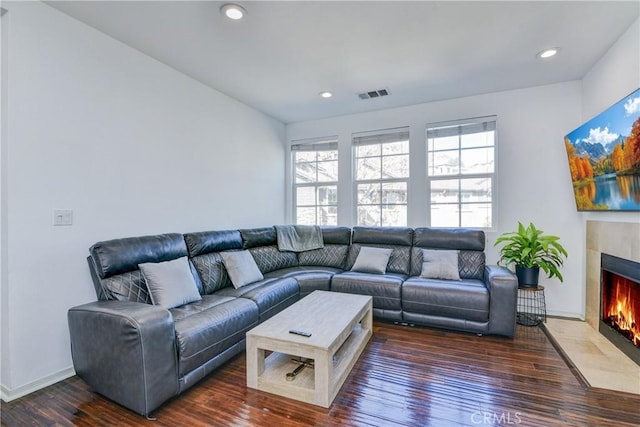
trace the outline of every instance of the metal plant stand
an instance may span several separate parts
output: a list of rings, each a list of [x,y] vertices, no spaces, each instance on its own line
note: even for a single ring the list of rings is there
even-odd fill
[[[546,304],[544,291],[544,287],[540,285],[536,287],[519,287],[517,294],[517,313],[516,322],[521,325],[528,326],[536,326],[543,322],[546,322]]]

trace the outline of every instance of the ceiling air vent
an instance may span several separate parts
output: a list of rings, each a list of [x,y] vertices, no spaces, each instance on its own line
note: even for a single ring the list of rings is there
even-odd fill
[[[390,93],[388,89],[378,89],[380,90],[376,90],[360,93],[358,94],[359,98],[363,100],[368,99],[380,97],[389,95]]]

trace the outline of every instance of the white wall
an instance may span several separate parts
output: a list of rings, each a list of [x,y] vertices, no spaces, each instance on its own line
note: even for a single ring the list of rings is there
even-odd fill
[[[2,378],[3,399],[11,399],[72,373],[66,312],[69,307],[96,299],[85,259],[90,245],[100,240],[146,234],[195,231],[268,225],[284,222],[284,124],[199,83],[40,2],[2,2],[9,11],[1,20],[8,34],[8,94],[7,122],[1,143],[8,162],[2,171],[3,199],[2,218],[7,224],[0,234],[7,252],[1,268],[3,273]],[[52,227],[53,208],[74,209],[74,226]]]
[[[576,81],[565,83],[482,95],[322,120],[288,124],[287,129],[287,140],[293,140],[333,135],[339,135],[340,177],[349,176],[351,160],[350,137],[353,132],[406,126],[410,126],[411,164],[411,178],[409,194],[408,226],[426,226],[427,194],[425,171],[418,167],[425,156],[425,128],[428,123],[492,115],[497,115],[497,230],[487,233],[487,256],[490,263],[497,262],[497,251],[493,247],[496,237],[503,232],[515,230],[518,221],[533,222],[547,233],[559,235],[570,255],[563,268],[564,283],[554,280],[542,279],[541,283],[546,286],[547,305],[549,313],[574,317],[584,317],[584,264],[583,225],[580,216],[576,210],[563,140],[564,135],[581,123],[581,82]],[[351,203],[351,186],[347,178],[339,188],[339,222],[344,225],[352,225],[354,208]]]
[[[640,87],[640,20],[636,20],[609,50],[592,68],[584,77],[582,81],[582,120],[586,122]],[[636,212],[590,212],[584,214],[585,228],[587,220],[623,222],[640,222],[640,214]]]

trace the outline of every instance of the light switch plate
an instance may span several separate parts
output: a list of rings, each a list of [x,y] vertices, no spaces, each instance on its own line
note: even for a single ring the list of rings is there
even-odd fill
[[[69,226],[73,224],[73,210],[63,209],[53,209],[53,226]]]

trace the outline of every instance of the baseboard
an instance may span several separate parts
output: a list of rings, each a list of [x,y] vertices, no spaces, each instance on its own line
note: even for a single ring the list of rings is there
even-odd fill
[[[556,311],[548,311],[547,314],[548,316],[553,317],[562,318],[570,320],[579,320],[583,321],[585,320],[585,316],[583,314],[579,313],[568,312]]]
[[[66,379],[75,375],[74,367],[69,367],[54,373],[46,376],[37,380],[18,387],[14,389],[10,389],[0,384],[0,397],[2,401],[7,402],[14,400],[61,381]]]

